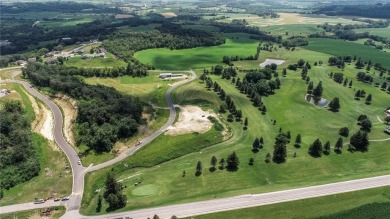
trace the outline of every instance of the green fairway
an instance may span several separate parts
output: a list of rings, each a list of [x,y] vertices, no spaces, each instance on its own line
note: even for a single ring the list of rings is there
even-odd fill
[[[128,65],[124,61],[116,59],[113,54],[107,53],[106,53],[105,57],[99,57],[84,59],[80,56],[71,57],[66,61],[63,63],[67,66],[83,67],[88,68],[95,68],[116,67],[125,67]]]
[[[375,125],[370,134],[370,139],[384,139],[389,137],[383,131],[384,125],[379,122],[378,117],[383,119],[383,111],[387,106],[389,95],[385,92],[379,92],[379,88],[354,80],[358,71],[353,64],[346,66],[343,73],[348,79],[353,80],[353,88],[348,88],[336,83],[328,77],[327,72],[342,72],[334,67],[330,67],[325,64],[321,66],[313,66],[308,75],[315,84],[322,80],[324,89],[324,97],[328,99],[339,97],[341,104],[340,112],[334,113],[307,103],[304,97],[308,85],[301,79],[300,71],[287,71],[287,77],[281,77],[282,88],[269,97],[264,97],[263,101],[267,107],[267,115],[261,115],[260,111],[254,107],[248,98],[237,90],[228,80],[222,79],[218,76],[210,75],[213,80],[217,82],[234,101],[238,110],[242,110],[244,117],[248,117],[249,121],[248,130],[244,131],[240,122],[229,123],[233,130],[233,136],[230,140],[214,146],[203,149],[198,153],[193,153],[158,165],[151,168],[128,168],[122,171],[122,163],[113,168],[119,179],[140,174],[143,184],[156,184],[160,189],[157,196],[132,196],[133,182],[125,185],[129,186],[126,192],[130,201],[125,209],[135,209],[139,208],[223,197],[242,194],[259,193],[346,180],[378,175],[387,174],[390,161],[386,158],[390,153],[387,141],[372,142],[367,153],[350,153],[344,148],[341,154],[337,154],[332,150],[329,156],[324,156],[317,159],[310,157],[307,152],[309,146],[316,138],[320,138],[323,143],[330,140],[332,148],[339,136],[338,132],[341,127],[347,126],[352,134],[360,128],[356,124],[357,117],[361,114],[366,114]],[[295,63],[302,58],[312,64],[321,60],[325,63],[331,55],[298,48],[294,52],[281,49],[271,52],[261,51],[259,61],[243,61],[235,62],[235,66],[255,67],[266,58],[276,58],[288,60],[279,69],[279,76],[283,67]],[[290,143],[287,147],[289,155],[285,164],[264,163],[265,155],[273,151],[274,139],[280,127],[285,131],[291,131],[293,142],[297,134],[301,134],[303,143],[301,148],[296,148]],[[174,91],[174,99],[178,102],[198,103],[206,107],[217,108],[218,102],[208,96],[213,95],[213,91],[207,91],[201,83],[195,81]],[[96,206],[97,195],[93,195],[93,191],[101,187],[106,169],[89,175],[88,179],[92,187],[85,190],[86,197],[83,208],[87,214],[92,214]],[[232,151],[236,151],[241,163],[237,172],[228,172],[224,170],[208,171],[210,160],[213,155],[219,159],[227,157]],[[356,101],[354,95],[356,89],[363,89],[368,93],[373,94],[373,101],[371,105],[364,104],[364,100]],[[265,147],[257,153],[251,151],[253,140],[257,137],[264,137]],[[194,175],[197,161],[202,161],[204,172],[198,177]],[[153,159],[159,161],[163,156],[153,143],[144,149],[155,148],[153,153],[161,154]],[[254,158],[254,166],[248,164],[249,158]],[[166,142],[166,145],[173,145],[167,140],[161,140],[157,142]],[[239,73],[239,77],[243,79],[244,73]],[[344,142],[348,142],[350,138],[343,138]],[[188,147],[197,143],[186,143]],[[143,163],[152,164],[151,160]],[[182,177],[183,170],[187,176]],[[278,122],[273,125],[273,119]],[[153,156],[146,156],[152,160]]]
[[[309,45],[304,47],[306,49],[326,53],[331,54],[337,56],[344,56],[348,55],[355,56],[359,57],[366,61],[371,60],[375,63],[380,63],[384,67],[388,69],[390,68],[390,53],[383,52],[376,49],[372,47],[367,46],[356,43],[341,40],[327,39],[317,39],[311,38],[313,39],[309,39]]]
[[[355,219],[378,218],[388,218],[390,202],[390,188],[387,187],[365,190],[322,197],[269,205],[242,209],[190,217],[192,219],[212,219],[216,218],[233,219],[240,218],[244,219],[261,218],[279,218],[288,219],[301,218],[312,219],[316,218],[327,219]]]
[[[146,64],[150,64],[159,69],[169,69],[173,70],[178,69],[183,69],[207,67],[213,65],[222,64],[222,60],[223,56],[237,56],[245,58],[256,53],[257,41],[255,40],[249,39],[249,35],[245,34],[229,34],[225,44],[219,46],[205,47],[201,47],[189,49],[177,50],[171,50],[164,48],[145,50],[135,53],[134,57]]]
[[[377,35],[383,37],[390,38],[390,27],[386,27],[388,28],[371,28],[357,29],[353,30],[358,33],[369,32],[370,34]]]

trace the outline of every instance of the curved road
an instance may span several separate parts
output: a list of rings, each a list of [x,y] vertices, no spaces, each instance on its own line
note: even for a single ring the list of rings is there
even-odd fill
[[[72,147],[68,144],[63,136],[62,129],[63,118],[58,106],[45,96],[41,94],[24,81],[11,80],[5,81],[23,85],[26,90],[49,106],[55,117],[54,136],[55,140],[65,153],[69,160],[72,168],[73,180],[72,194],[69,201],[61,202],[57,202],[49,201],[45,203],[37,205],[32,203],[26,203],[0,207],[0,214],[45,207],[64,205],[67,209],[67,213],[61,218],[94,218],[98,219],[105,218],[122,218],[126,217],[135,218],[145,218],[152,217],[156,214],[163,218],[169,218],[173,215],[180,217],[184,217],[237,209],[238,209],[304,199],[354,191],[385,186],[390,186],[390,175],[341,182],[281,191],[260,194],[244,195],[198,202],[151,208],[125,212],[123,213],[116,213],[99,216],[90,217],[80,215],[79,211],[84,185],[84,177],[86,173],[104,168],[116,163],[126,158],[150,142],[164,132],[174,121],[176,117],[176,112],[170,96],[171,91],[177,87],[194,80],[196,76],[194,72],[190,71],[192,75],[190,79],[176,83],[167,90],[165,97],[170,109],[170,115],[169,119],[165,125],[157,131],[143,140],[143,143],[135,147],[130,148],[119,156],[109,161],[95,166],[91,166],[86,168],[77,164],[78,158]]]

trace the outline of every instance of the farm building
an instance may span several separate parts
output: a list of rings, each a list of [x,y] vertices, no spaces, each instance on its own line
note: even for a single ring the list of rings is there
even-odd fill
[[[166,79],[173,78],[182,77],[183,75],[184,74],[180,74],[164,73],[160,73],[159,78],[162,79]]]

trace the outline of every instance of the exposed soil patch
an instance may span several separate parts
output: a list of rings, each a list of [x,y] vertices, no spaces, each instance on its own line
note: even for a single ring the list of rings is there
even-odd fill
[[[264,62],[259,65],[262,69],[263,68],[267,66],[268,65],[274,64],[279,65],[283,64],[285,61],[286,60],[271,59],[266,59]]]
[[[162,13],[160,14],[166,18],[176,17],[177,15],[175,13],[171,12],[165,12],[167,13]]]
[[[64,134],[66,139],[70,144],[75,145],[75,139],[73,131],[73,125],[76,119],[77,115],[77,111],[76,102],[68,97],[66,96],[58,96],[58,97],[54,99],[54,102],[60,106],[62,110],[64,118],[64,128],[63,126]]]
[[[192,133],[196,132],[200,133],[204,133],[208,131],[212,128],[213,124],[207,117],[211,116],[217,118],[219,117],[211,110],[207,111],[203,111],[200,107],[196,106],[182,106],[178,108],[180,109],[178,121],[175,124],[168,128],[166,134],[174,136],[184,134]]]

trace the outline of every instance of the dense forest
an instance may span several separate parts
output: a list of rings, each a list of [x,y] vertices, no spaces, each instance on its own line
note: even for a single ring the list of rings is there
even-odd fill
[[[315,13],[320,14],[325,14],[330,16],[343,15],[359,16],[363,17],[378,18],[390,19],[390,5],[389,3],[385,4],[379,3],[378,4],[372,5],[332,5],[323,7],[316,10]]]
[[[206,31],[189,29],[182,28],[181,25],[170,23],[167,22],[155,30],[142,32],[134,32],[129,30],[119,31],[109,36],[108,39],[103,42],[103,46],[112,53],[128,62],[133,60],[132,55],[137,51],[152,48],[158,48],[181,49],[198,47],[203,46],[210,46],[223,44],[225,42],[225,38],[220,33],[211,33]]]
[[[32,135],[30,125],[32,121],[26,117],[26,113],[22,107],[21,103],[17,101],[10,101],[4,103],[3,107],[0,111],[0,186],[0,190],[4,189],[8,189],[20,183],[22,183],[30,179],[38,174],[40,170],[39,157],[37,150],[38,145],[33,145],[35,144],[32,139]]]
[[[67,68],[56,65],[48,65],[35,64],[29,66],[23,70],[23,76],[29,78],[32,83],[41,87],[48,87],[54,92],[59,92],[64,93],[77,100],[78,112],[75,129],[77,145],[85,144],[91,149],[98,152],[106,151],[110,151],[115,143],[119,140],[133,136],[137,132],[139,124],[142,123],[141,115],[142,111],[142,104],[139,99],[124,95],[112,88],[101,86],[94,86],[83,83],[81,79],[75,76],[70,75]]]

